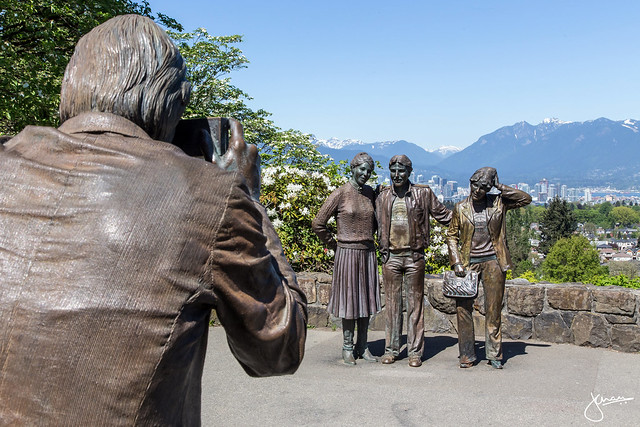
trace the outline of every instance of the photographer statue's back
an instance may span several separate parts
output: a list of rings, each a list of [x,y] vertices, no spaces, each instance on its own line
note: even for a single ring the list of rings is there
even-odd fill
[[[201,379],[211,309],[215,308],[227,334],[230,349],[249,375],[260,376],[293,373],[302,360],[306,330],[306,303],[263,207],[257,203],[257,149],[244,143],[240,124],[232,120],[229,150],[218,166],[187,155],[169,143],[190,96],[184,61],[165,32],[149,19],[134,14],[112,18],[80,39],[62,82],[59,129],[29,126],[0,148],[0,420],[0,424],[88,425],[109,424],[191,425],[200,423]]]

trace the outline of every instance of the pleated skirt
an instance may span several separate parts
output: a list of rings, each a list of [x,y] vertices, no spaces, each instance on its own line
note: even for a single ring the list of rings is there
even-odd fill
[[[328,304],[327,311],[335,317],[353,319],[369,316],[381,311],[380,292],[375,249],[363,249],[345,248],[340,246],[336,249],[331,292]]]

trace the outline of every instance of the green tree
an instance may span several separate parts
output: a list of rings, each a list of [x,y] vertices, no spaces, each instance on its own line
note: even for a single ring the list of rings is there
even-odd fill
[[[346,181],[348,167],[334,163],[331,158],[320,153],[310,139],[310,135],[296,130],[282,130],[269,119],[270,113],[261,109],[255,111],[247,106],[247,102],[253,98],[231,83],[232,74],[246,68],[249,62],[239,47],[243,37],[237,35],[227,36],[212,36],[203,27],[189,33],[169,32],[185,60],[188,70],[188,78],[192,86],[191,99],[183,118],[216,117],[232,117],[241,121],[244,129],[245,140],[258,146],[262,162],[262,190],[260,199],[276,229],[282,243],[285,254],[295,270],[331,271],[333,264],[333,252],[325,248],[311,228],[311,223],[321,205],[333,190]]]
[[[191,84],[192,90],[190,102],[184,114],[185,117],[199,117],[216,116],[227,117],[232,116],[242,121],[245,115],[252,111],[243,102],[250,98],[246,93],[230,83],[229,73],[245,68],[249,61],[236,45],[242,42],[242,36],[238,35],[224,36],[210,36],[205,28],[199,28],[192,32],[181,33],[173,31],[167,31],[176,44],[187,64],[187,77]]]
[[[15,134],[30,124],[55,126],[59,123],[58,110],[61,80],[67,63],[79,38],[97,25],[116,15],[131,13],[141,14],[155,19],[169,28],[181,29],[180,25],[174,20],[162,14],[152,15],[147,1],[136,2],[129,0],[95,0],[90,2],[74,0],[4,0],[0,9],[0,134]]]
[[[550,249],[559,239],[571,236],[577,227],[577,222],[573,213],[567,201],[555,197],[550,203],[540,219],[540,223],[541,239],[539,249],[544,254],[548,253]]]
[[[629,227],[637,223],[640,219],[636,211],[629,207],[623,206],[619,206],[612,209],[609,214],[612,224],[616,225],[617,224],[624,227]]]
[[[585,222],[583,226],[583,229],[585,233],[591,234],[595,235],[597,229],[596,224],[595,224],[591,222]]]
[[[513,264],[513,276],[518,277],[526,271],[532,269],[532,264],[529,260],[531,248],[530,242],[531,234],[530,226],[532,221],[533,210],[524,208],[517,209],[508,211],[506,221],[506,229],[507,243],[511,256]]]
[[[528,211],[528,212],[531,218],[532,222],[537,222],[539,223],[543,215],[546,210],[545,207],[541,206],[534,206],[530,205],[524,208]]]
[[[192,32],[184,32],[168,31],[170,35],[178,47],[187,65],[188,71],[188,78],[192,86],[191,100],[182,118],[221,117],[232,117],[242,122],[244,130],[245,140],[258,146],[264,165],[287,165],[314,170],[318,170],[331,160],[322,156],[310,141],[310,135],[296,130],[282,130],[269,119],[270,113],[262,109],[254,110],[247,106],[247,101],[252,100],[251,96],[231,83],[231,74],[247,67],[249,61],[238,46],[242,41],[242,35],[212,36],[203,28],[199,28]]]
[[[577,221],[583,224],[588,223],[596,224],[601,226],[605,226],[604,222],[605,218],[601,216],[598,210],[593,208],[588,205],[584,205],[580,208],[577,207],[572,211]]]
[[[610,219],[609,214],[613,210],[613,205],[609,202],[601,203],[597,209],[599,213],[599,220],[598,224],[604,227],[609,227],[613,226]]]
[[[629,279],[633,279],[638,277],[639,269],[640,265],[635,261],[610,261],[608,264],[609,270],[609,274],[612,276],[624,275]]]
[[[341,166],[335,164],[329,156],[321,154],[315,145],[311,142],[310,135],[293,130],[275,132],[270,141],[265,141],[261,144],[261,148],[260,152],[262,161],[265,165],[287,165],[306,170],[310,172],[315,171],[325,172],[332,175],[341,173],[344,174],[350,173],[350,169],[346,163]],[[375,175],[371,177],[375,180]]]
[[[583,236],[574,235],[568,238],[561,238],[553,245],[542,264],[542,268],[545,278],[554,282],[585,282],[593,279],[594,277],[606,274],[606,269],[600,266],[599,258],[597,250],[591,246],[588,240]]]

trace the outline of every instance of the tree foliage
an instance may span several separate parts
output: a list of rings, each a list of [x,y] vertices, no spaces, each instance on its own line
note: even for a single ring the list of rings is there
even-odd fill
[[[180,25],[174,20],[162,14],[153,15],[147,1],[136,2],[129,0],[96,0],[92,1],[64,0],[3,0],[0,12],[0,134],[15,134],[29,124],[55,126],[59,123],[58,110],[61,80],[67,63],[79,38],[94,27],[116,15],[134,13],[151,17],[168,27],[180,30]]]
[[[627,276],[623,274],[613,276],[603,275],[594,278],[593,283],[598,286],[617,286],[635,289],[640,289],[640,278],[636,277],[631,279]]]
[[[531,217],[532,222],[537,222],[538,224],[541,220],[545,211],[546,211],[546,207],[544,206],[533,205],[529,205],[524,208],[525,209],[526,209]]]
[[[629,227],[637,223],[640,219],[640,217],[637,212],[633,209],[629,207],[623,206],[618,206],[620,207],[615,207],[610,211],[609,215],[613,221],[614,225],[619,225],[625,227]]]
[[[346,181],[348,168],[343,165],[335,164],[328,156],[322,155],[312,143],[309,135],[296,130],[282,130],[269,119],[270,113],[262,109],[254,110],[246,104],[252,99],[248,94],[232,84],[230,75],[248,66],[249,61],[238,46],[242,41],[242,36],[212,36],[203,27],[189,33],[169,32],[186,62],[192,89],[191,99],[183,118],[216,117],[234,117],[243,124],[245,140],[258,146],[262,162],[262,189],[260,199],[277,231],[287,258],[296,271],[310,270],[330,272],[333,266],[333,252],[327,249],[311,229],[311,223],[323,203],[333,190]]]
[[[238,35],[224,36],[212,36],[203,28],[199,28],[194,31],[183,33],[172,31],[167,31],[176,44],[187,64],[187,77],[192,87],[191,99],[184,114],[184,118],[205,117],[233,117],[242,121],[253,112],[245,105],[245,100],[251,99],[248,94],[230,83],[229,73],[245,68],[249,61],[235,44],[242,43],[242,36]]]
[[[586,282],[598,276],[607,274],[606,268],[601,267],[597,250],[591,246],[588,240],[583,236],[574,235],[568,238],[562,238],[557,241],[550,250],[542,264],[542,268],[545,278],[556,283],[565,282]]]
[[[588,234],[593,234],[594,236],[597,230],[596,224],[595,224],[591,222],[585,222],[583,225],[583,231]]]
[[[607,217],[601,214],[599,210],[588,205],[577,204],[576,209],[572,210],[577,221],[584,224],[586,223],[590,223],[598,226],[607,227],[608,225]]]
[[[231,83],[231,74],[247,67],[249,61],[238,46],[242,41],[242,35],[212,36],[203,28],[199,28],[192,32],[184,32],[168,31],[170,35],[178,47],[188,67],[188,78],[192,86],[191,99],[183,117],[188,118],[215,117],[233,117],[243,124],[245,140],[258,146],[264,165],[287,165],[306,168],[315,171],[331,160],[320,154],[310,140],[310,135],[294,130],[282,130],[269,119],[270,113],[263,109],[252,110],[247,104],[253,97]]]
[[[630,279],[638,278],[639,273],[639,265],[637,261],[608,261],[609,275],[614,276],[623,275]]]
[[[603,202],[605,203],[601,203],[598,207],[598,210],[601,215],[606,218],[609,214],[613,208],[613,205],[609,202]]]
[[[532,237],[530,226],[532,222],[533,211],[525,208],[516,209],[508,211],[506,221],[506,233],[507,245],[509,249],[513,265],[513,276],[518,277],[526,271],[531,270],[533,266],[529,259],[531,250],[530,238]]]
[[[618,225],[624,227],[629,227],[637,225],[640,221],[640,206],[625,206],[624,203],[619,206],[614,206],[609,202],[604,202],[597,205],[589,205],[577,204],[573,212],[578,222],[583,223],[590,223],[603,228],[612,228]]]
[[[540,219],[541,239],[539,249],[542,253],[548,253],[550,249],[558,240],[571,236],[577,227],[577,222],[568,202],[555,197],[550,203]]]

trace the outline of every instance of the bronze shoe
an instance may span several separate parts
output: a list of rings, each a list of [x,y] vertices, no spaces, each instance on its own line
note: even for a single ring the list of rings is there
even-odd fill
[[[422,361],[420,356],[414,355],[413,355],[409,357],[409,366],[412,367],[419,367],[422,365]]]
[[[371,351],[367,348],[366,347],[364,351],[358,351],[358,358],[360,358],[368,362],[378,362],[378,359],[369,352]]]
[[[347,350],[343,349],[342,353],[343,361],[345,364],[350,365],[356,365],[356,361],[354,357],[353,350]]]
[[[391,364],[395,362],[395,357],[393,354],[387,353],[382,356],[381,361],[382,364]]]

